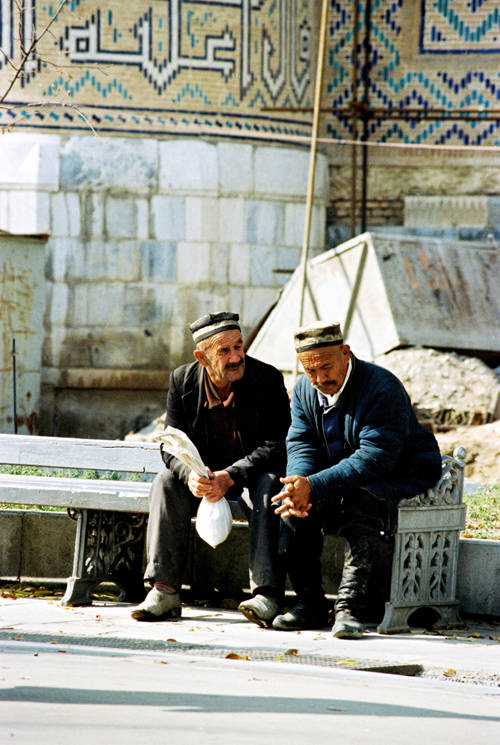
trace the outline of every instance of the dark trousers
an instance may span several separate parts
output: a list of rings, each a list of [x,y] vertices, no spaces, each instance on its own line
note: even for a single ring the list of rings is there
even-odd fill
[[[148,562],[144,578],[151,581],[158,580],[165,582],[175,588],[180,589],[187,562],[189,543],[191,519],[196,513],[200,500],[192,495],[187,486],[167,469],[163,469],[154,479],[150,493],[150,510],[147,535],[147,554]],[[279,517],[275,515],[270,500],[281,488],[279,477],[274,474],[267,473],[262,475],[239,498],[240,502],[249,522],[249,565],[250,587],[253,592],[264,589],[272,594],[279,595],[283,592],[284,575],[278,553]]]
[[[307,518],[289,518],[282,521],[280,536],[280,554],[283,558],[292,586],[299,602],[314,611],[321,610],[325,605],[325,600],[322,579],[321,558],[324,533],[333,533],[346,538],[346,549],[343,574],[338,593],[336,608],[348,608],[351,600],[358,610],[366,603],[367,586],[373,560],[370,547],[387,525],[387,504],[364,489],[355,489],[346,497],[335,499],[321,507],[313,506]]]

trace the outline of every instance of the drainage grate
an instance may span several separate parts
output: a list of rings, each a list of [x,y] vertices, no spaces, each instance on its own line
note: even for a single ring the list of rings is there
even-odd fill
[[[231,647],[130,638],[106,637],[63,636],[47,634],[0,632],[0,641],[18,641],[66,646],[96,647],[121,649],[155,651],[204,657],[236,659],[252,661],[262,661],[309,665],[321,667],[345,669],[411,676],[421,675],[424,669],[422,665],[418,664],[364,660],[346,659],[339,657],[301,653],[297,650],[280,651],[273,648],[253,648]]]

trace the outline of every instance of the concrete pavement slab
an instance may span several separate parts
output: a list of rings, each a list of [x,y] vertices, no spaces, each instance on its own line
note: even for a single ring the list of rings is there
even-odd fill
[[[168,742],[177,745],[306,745],[319,742],[352,743],[364,745],[419,745],[423,742],[447,745],[486,745],[497,741],[500,728],[500,690],[481,686],[455,685],[438,681],[345,670],[228,659],[210,659],[144,650],[111,650],[6,641],[0,643],[0,741],[28,745],[89,745],[163,745]]]
[[[230,656],[251,661],[267,661],[324,667],[335,667],[346,670],[369,670],[440,678],[444,680],[488,684],[494,687],[500,685],[500,620],[496,623],[476,620],[467,620],[465,629],[442,632],[427,632],[421,629],[408,634],[379,635],[372,626],[361,640],[341,640],[332,638],[328,628],[316,631],[282,632],[261,628],[247,621],[238,611],[212,607],[183,605],[182,618],[177,621],[142,623],[130,618],[131,604],[97,600],[89,607],[61,607],[56,598],[7,597],[0,597],[0,641],[11,642],[48,643],[62,647],[79,646],[154,651],[164,654],[219,658]]]

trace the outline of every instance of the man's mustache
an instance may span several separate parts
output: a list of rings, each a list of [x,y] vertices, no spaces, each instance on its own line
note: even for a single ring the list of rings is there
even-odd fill
[[[228,363],[225,367],[226,370],[236,370],[244,366],[245,362],[243,358],[240,362],[236,363]]]
[[[313,387],[319,390],[325,386],[338,385],[338,381],[334,380],[329,380],[325,381],[320,384],[314,384]]]

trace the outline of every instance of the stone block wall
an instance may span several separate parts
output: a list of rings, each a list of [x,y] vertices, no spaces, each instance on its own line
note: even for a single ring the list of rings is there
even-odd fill
[[[34,173],[50,162],[51,172],[38,181],[13,184],[8,196],[13,207],[0,227],[19,233],[24,225],[26,187],[37,197],[28,209],[33,230],[42,223],[50,236],[47,242],[45,268],[46,289],[41,432],[48,434],[109,437],[122,436],[142,418],[151,418],[163,410],[169,370],[192,358],[192,344],[187,324],[204,313],[228,308],[240,313],[244,334],[248,334],[268,309],[299,260],[303,237],[309,154],[305,149],[183,139],[166,141],[75,136],[66,140],[40,135],[23,136],[7,134],[2,151],[11,162],[31,157]],[[328,188],[326,159],[319,155],[310,241],[311,256],[325,249],[325,217]]]

